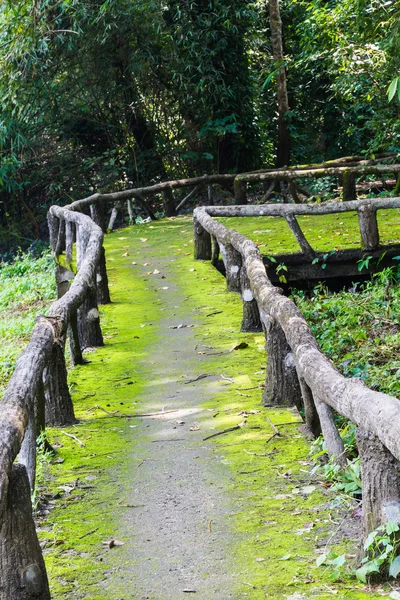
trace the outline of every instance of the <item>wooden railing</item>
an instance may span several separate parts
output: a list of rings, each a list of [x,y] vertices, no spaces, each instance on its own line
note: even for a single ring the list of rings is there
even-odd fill
[[[265,405],[290,404],[304,410],[305,427],[315,437],[322,432],[329,455],[343,466],[346,460],[345,449],[334,420],[333,410],[344,416],[357,426],[357,441],[361,464],[363,505],[363,524],[364,536],[385,521],[400,521],[400,401],[396,398],[367,388],[361,380],[344,378],[321,351],[304,317],[292,300],[284,296],[281,289],[273,286],[269,279],[257,245],[239,233],[214,220],[211,216],[281,215],[320,214],[357,210],[360,217],[361,231],[365,246],[376,245],[379,239],[375,215],[377,208],[400,208],[400,198],[380,200],[356,201],[351,203],[301,206],[287,206],[265,205],[261,207],[201,207],[194,210],[194,255],[196,259],[209,260],[216,265],[221,251],[225,267],[228,291],[240,292],[243,302],[242,331],[264,330],[266,338],[267,362],[263,400]]]
[[[51,206],[48,215],[51,246],[55,257],[58,298],[46,315],[38,316],[28,346],[17,362],[15,370],[0,405],[0,600],[48,600],[50,596],[45,566],[35,531],[30,496],[35,483],[36,441],[45,424],[62,426],[75,423],[74,411],[68,387],[64,350],[68,335],[73,365],[83,363],[82,348],[103,345],[97,303],[108,303],[109,297],[104,249],[102,245],[105,222],[105,204],[135,201],[151,216],[151,208],[145,198],[162,192],[173,207],[172,189],[193,187],[187,198],[200,186],[222,185],[235,188],[235,203],[243,199],[245,177],[251,177],[251,181],[275,177],[276,171],[240,175],[215,175],[165,182],[152,186],[107,194],[95,194],[65,207]],[[382,489],[375,484],[365,491],[364,504],[374,515],[366,530],[381,519],[380,512],[390,498],[397,507],[397,461],[400,456],[400,427],[396,423],[400,410],[397,399],[365,389],[360,382],[343,379],[321,353],[302,316],[292,302],[269,283],[258,249],[253,242],[215,222],[210,215],[222,215],[227,209],[209,207],[195,212],[195,257],[217,261],[220,247],[224,249],[229,290],[241,290],[245,306],[243,328],[259,328],[261,321],[268,332],[268,382],[264,396],[267,401],[303,396],[308,428],[316,435],[322,427],[330,453],[343,462],[343,447],[332,420],[331,406],[359,425],[359,443],[365,481],[382,481],[381,466],[387,464]],[[398,206],[399,199],[380,200],[375,202],[338,204],[335,210],[358,210],[365,248],[375,247],[378,243],[375,209]],[[311,255],[310,244],[304,245],[303,235],[295,219],[295,214],[308,214],[309,205],[264,206],[235,207],[228,210],[228,215],[273,214],[277,211],[288,220],[305,253]],[[400,172],[400,165],[383,166],[385,172]],[[322,205],[312,210],[331,212],[333,205]],[[211,252],[210,235],[214,240],[214,248]]]

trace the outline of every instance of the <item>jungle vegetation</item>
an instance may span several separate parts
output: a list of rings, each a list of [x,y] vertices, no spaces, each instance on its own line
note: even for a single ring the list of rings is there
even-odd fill
[[[109,191],[139,184],[146,185],[163,179],[216,172],[238,172],[274,165],[304,163],[360,153],[370,155],[380,151],[399,151],[399,105],[400,82],[399,0],[245,0],[19,0],[4,0],[0,6],[0,246],[23,245],[46,235],[45,217],[47,206],[87,195],[92,189]],[[286,145],[282,152],[282,134]]]

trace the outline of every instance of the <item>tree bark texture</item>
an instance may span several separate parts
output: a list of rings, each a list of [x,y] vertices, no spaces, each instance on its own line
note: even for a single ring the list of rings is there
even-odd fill
[[[119,211],[121,208],[121,202],[117,201],[114,205],[111,212],[110,219],[108,224],[107,231],[112,232],[114,227],[115,222],[117,218]]]
[[[220,247],[218,242],[215,236],[212,236],[212,249],[211,264],[215,267],[217,267],[219,259],[220,251]]]
[[[90,215],[92,219],[101,229],[105,234],[107,231],[107,227],[105,215],[105,209],[104,202],[100,201],[90,206]]]
[[[370,531],[389,521],[395,522],[400,525],[400,463],[379,440],[379,439],[361,426],[357,428],[357,443],[360,456],[362,486],[363,510],[363,538],[367,536]]]
[[[266,380],[263,392],[263,403],[265,406],[278,405],[285,405],[301,407],[302,403],[301,391],[297,375],[296,368],[291,350],[287,343],[285,336],[278,322],[269,316],[263,314],[262,321],[265,329],[267,360]]]
[[[98,304],[103,305],[110,303],[111,301],[108,282],[108,276],[106,266],[106,261],[105,250],[103,246],[101,249],[99,261],[96,272],[97,296]]]
[[[240,276],[241,294],[243,306],[243,315],[241,327],[241,332],[257,332],[262,331],[262,328],[258,306],[251,289],[250,283],[245,266],[243,264],[240,271]]]
[[[162,193],[163,200],[163,204],[165,215],[166,217],[170,217],[176,215],[176,212],[174,196],[172,188],[166,188]]]
[[[14,465],[11,471],[4,510],[1,521],[0,540],[0,600],[50,600],[50,594],[44,562],[35,529],[32,513],[29,482],[24,465]]]
[[[273,52],[273,56],[277,69],[276,79],[277,85],[278,130],[276,166],[281,167],[286,166],[290,164],[290,140],[289,117],[289,105],[287,89],[286,70],[284,63],[282,24],[280,13],[279,0],[269,0],[270,30],[271,28],[271,43]]]
[[[194,235],[194,258],[197,260],[211,260],[212,253],[211,244],[211,237],[209,233],[204,229],[196,218],[193,219]]]
[[[305,419],[306,433],[310,434],[315,440],[322,433],[320,421],[319,417],[311,390],[304,380],[300,376],[299,381],[302,397],[305,415]]]
[[[68,334],[72,364],[75,366],[85,364],[85,361],[82,354],[79,337],[78,325],[77,310],[76,312],[71,313],[68,325]]]
[[[80,345],[82,349],[93,347],[100,347],[104,345],[100,323],[100,316],[97,303],[97,294],[95,280],[93,278],[88,287],[85,299],[78,310],[78,329]]]
[[[234,181],[234,192],[235,204],[238,205],[246,205],[248,204],[247,197],[247,188],[246,183],[237,178]]]
[[[329,457],[334,459],[340,466],[345,466],[346,462],[345,450],[344,445],[335,423],[333,413],[331,407],[324,402],[316,394],[314,397],[315,406],[318,414],[322,432]]]
[[[240,274],[242,263],[242,258],[240,254],[232,245],[229,244],[225,246],[225,265],[226,273],[227,291],[234,292],[241,292]]]
[[[67,372],[64,354],[64,347],[65,343],[63,338],[55,342],[53,349],[52,356],[49,363],[45,368],[43,372],[43,378],[45,397],[45,406],[46,424],[52,426],[66,426],[76,423],[71,395],[70,394],[67,379]]]
[[[379,248],[379,233],[377,219],[376,209],[367,204],[360,206],[357,212],[358,216],[362,245],[365,250],[373,250]]]
[[[343,188],[343,202],[354,200],[357,198],[356,191],[356,181],[355,174],[348,169],[344,169],[341,177],[341,181]]]

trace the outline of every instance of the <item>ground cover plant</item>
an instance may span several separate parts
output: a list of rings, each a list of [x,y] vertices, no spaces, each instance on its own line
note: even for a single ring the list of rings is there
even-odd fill
[[[4,391],[7,382],[13,370],[16,360],[29,340],[36,315],[45,311],[50,302],[55,298],[55,287],[54,266],[50,251],[45,250],[37,252],[18,253],[14,258],[0,264],[0,392]]]

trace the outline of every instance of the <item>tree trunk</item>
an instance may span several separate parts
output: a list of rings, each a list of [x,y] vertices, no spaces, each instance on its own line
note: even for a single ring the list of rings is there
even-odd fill
[[[50,595],[46,571],[32,516],[32,510],[29,483],[25,467],[21,465],[14,465],[10,476],[5,510],[2,516],[0,535],[0,600],[50,600]]]
[[[358,426],[357,431],[357,443],[360,456],[363,506],[363,534],[364,538],[372,531],[382,524],[390,521],[400,523],[400,463],[373,434]]]
[[[51,362],[45,368],[43,374],[43,379],[45,395],[45,404],[46,424],[53,426],[66,426],[76,423],[72,401],[67,381],[67,372],[64,354],[64,340],[60,340],[54,344]]]
[[[279,4],[279,0],[269,0],[269,8],[272,50],[273,50],[273,57],[278,70],[276,78],[277,82],[278,125],[278,132],[276,166],[281,167],[290,164],[290,148],[289,109],[289,104],[287,91],[286,70],[284,64],[282,25]]]

